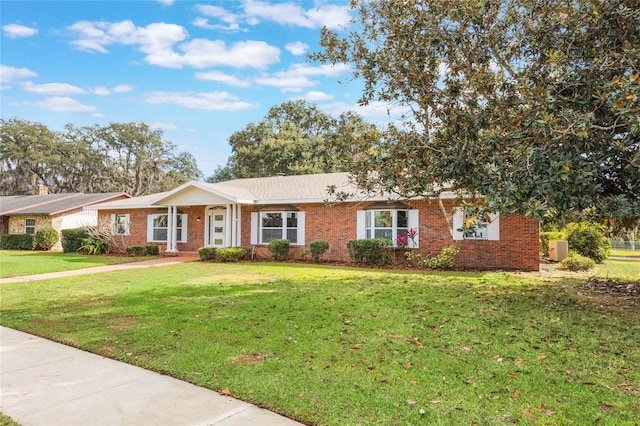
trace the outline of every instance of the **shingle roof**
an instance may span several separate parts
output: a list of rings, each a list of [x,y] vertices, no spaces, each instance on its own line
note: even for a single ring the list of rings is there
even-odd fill
[[[107,210],[117,208],[149,208],[158,207],[154,202],[169,193],[167,192],[158,193],[141,196],[118,200],[87,206],[85,210]]]
[[[125,193],[104,193],[96,194],[68,193],[66,194],[30,195],[8,196],[4,196],[0,197],[0,215],[55,215],[78,209],[90,205],[112,200],[119,197],[130,197]]]

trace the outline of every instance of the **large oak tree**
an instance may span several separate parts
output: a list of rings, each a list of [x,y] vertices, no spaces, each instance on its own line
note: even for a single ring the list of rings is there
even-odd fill
[[[349,63],[354,77],[365,82],[360,103],[381,101],[410,107],[411,113],[381,133],[381,139],[364,137],[345,143],[343,159],[362,187],[410,195],[435,195],[440,185],[484,195],[490,209],[505,212],[520,212],[541,218],[550,208],[561,212],[592,207],[613,216],[640,216],[640,3],[636,0],[428,0],[354,0],[351,5],[357,12],[351,27],[343,31],[322,30],[322,50],[310,58],[326,63]]]

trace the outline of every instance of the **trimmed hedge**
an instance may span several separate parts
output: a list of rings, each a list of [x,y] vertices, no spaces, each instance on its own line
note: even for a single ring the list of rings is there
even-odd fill
[[[318,239],[310,242],[310,252],[313,258],[314,262],[319,263],[323,254],[328,250],[330,246],[328,241],[322,239]]]
[[[225,262],[235,262],[249,259],[251,255],[251,250],[245,247],[228,247],[226,248],[221,248],[216,250],[216,256],[220,261]]]
[[[78,251],[83,245],[83,241],[90,237],[89,232],[89,228],[85,227],[80,227],[82,228],[64,229],[61,232],[62,237],[61,241],[63,252],[68,253],[74,253]]]
[[[286,239],[272,239],[268,244],[268,250],[272,253],[273,259],[278,260],[286,260],[290,249],[290,241]]]
[[[216,259],[216,253],[217,249],[213,247],[203,247],[198,249],[198,252],[200,260],[205,261],[212,261]]]
[[[0,243],[0,248],[4,249],[17,250],[33,250],[35,247],[35,240],[34,235],[30,234],[3,234]]]
[[[145,245],[147,246],[140,245],[135,246],[130,246],[126,248],[126,253],[130,256],[152,256],[159,255],[159,246],[155,245]]]
[[[57,231],[51,227],[46,227],[39,230],[35,233],[34,240],[35,249],[40,250],[49,250],[57,243],[59,239],[59,235]]]
[[[566,270],[574,272],[585,271],[589,271],[595,267],[595,262],[591,258],[575,253],[571,253],[568,257],[563,260],[558,264],[558,268],[562,270]]]
[[[388,239],[376,238],[372,239],[367,239],[347,240],[347,248],[352,261],[358,264],[384,266],[391,264],[393,262],[392,249],[392,241]]]

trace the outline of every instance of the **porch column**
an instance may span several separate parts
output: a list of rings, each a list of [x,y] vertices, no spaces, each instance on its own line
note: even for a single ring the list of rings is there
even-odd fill
[[[168,206],[167,215],[167,239],[166,252],[171,253],[175,252],[175,235],[173,231],[176,223],[174,215],[175,210],[175,206]]]
[[[231,241],[232,229],[231,225],[232,223],[232,219],[231,215],[232,213],[231,208],[231,204],[227,204],[226,206],[225,225],[226,232],[225,233],[225,244],[226,248],[231,246]]]
[[[231,243],[233,247],[239,246],[238,245],[237,241],[236,222],[236,215],[237,205],[235,204],[231,204],[231,225],[230,229],[231,235]]]
[[[172,235],[171,239],[172,245],[172,252],[177,252],[177,226],[178,222],[177,217],[177,206],[173,206],[172,209],[172,225],[170,229],[170,231]]]

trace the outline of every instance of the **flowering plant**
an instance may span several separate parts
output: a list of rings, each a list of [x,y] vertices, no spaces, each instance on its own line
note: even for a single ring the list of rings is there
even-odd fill
[[[409,246],[416,247],[416,242],[415,240],[417,236],[418,231],[414,228],[407,229],[406,235],[398,234],[396,240],[397,246],[403,248]]]

